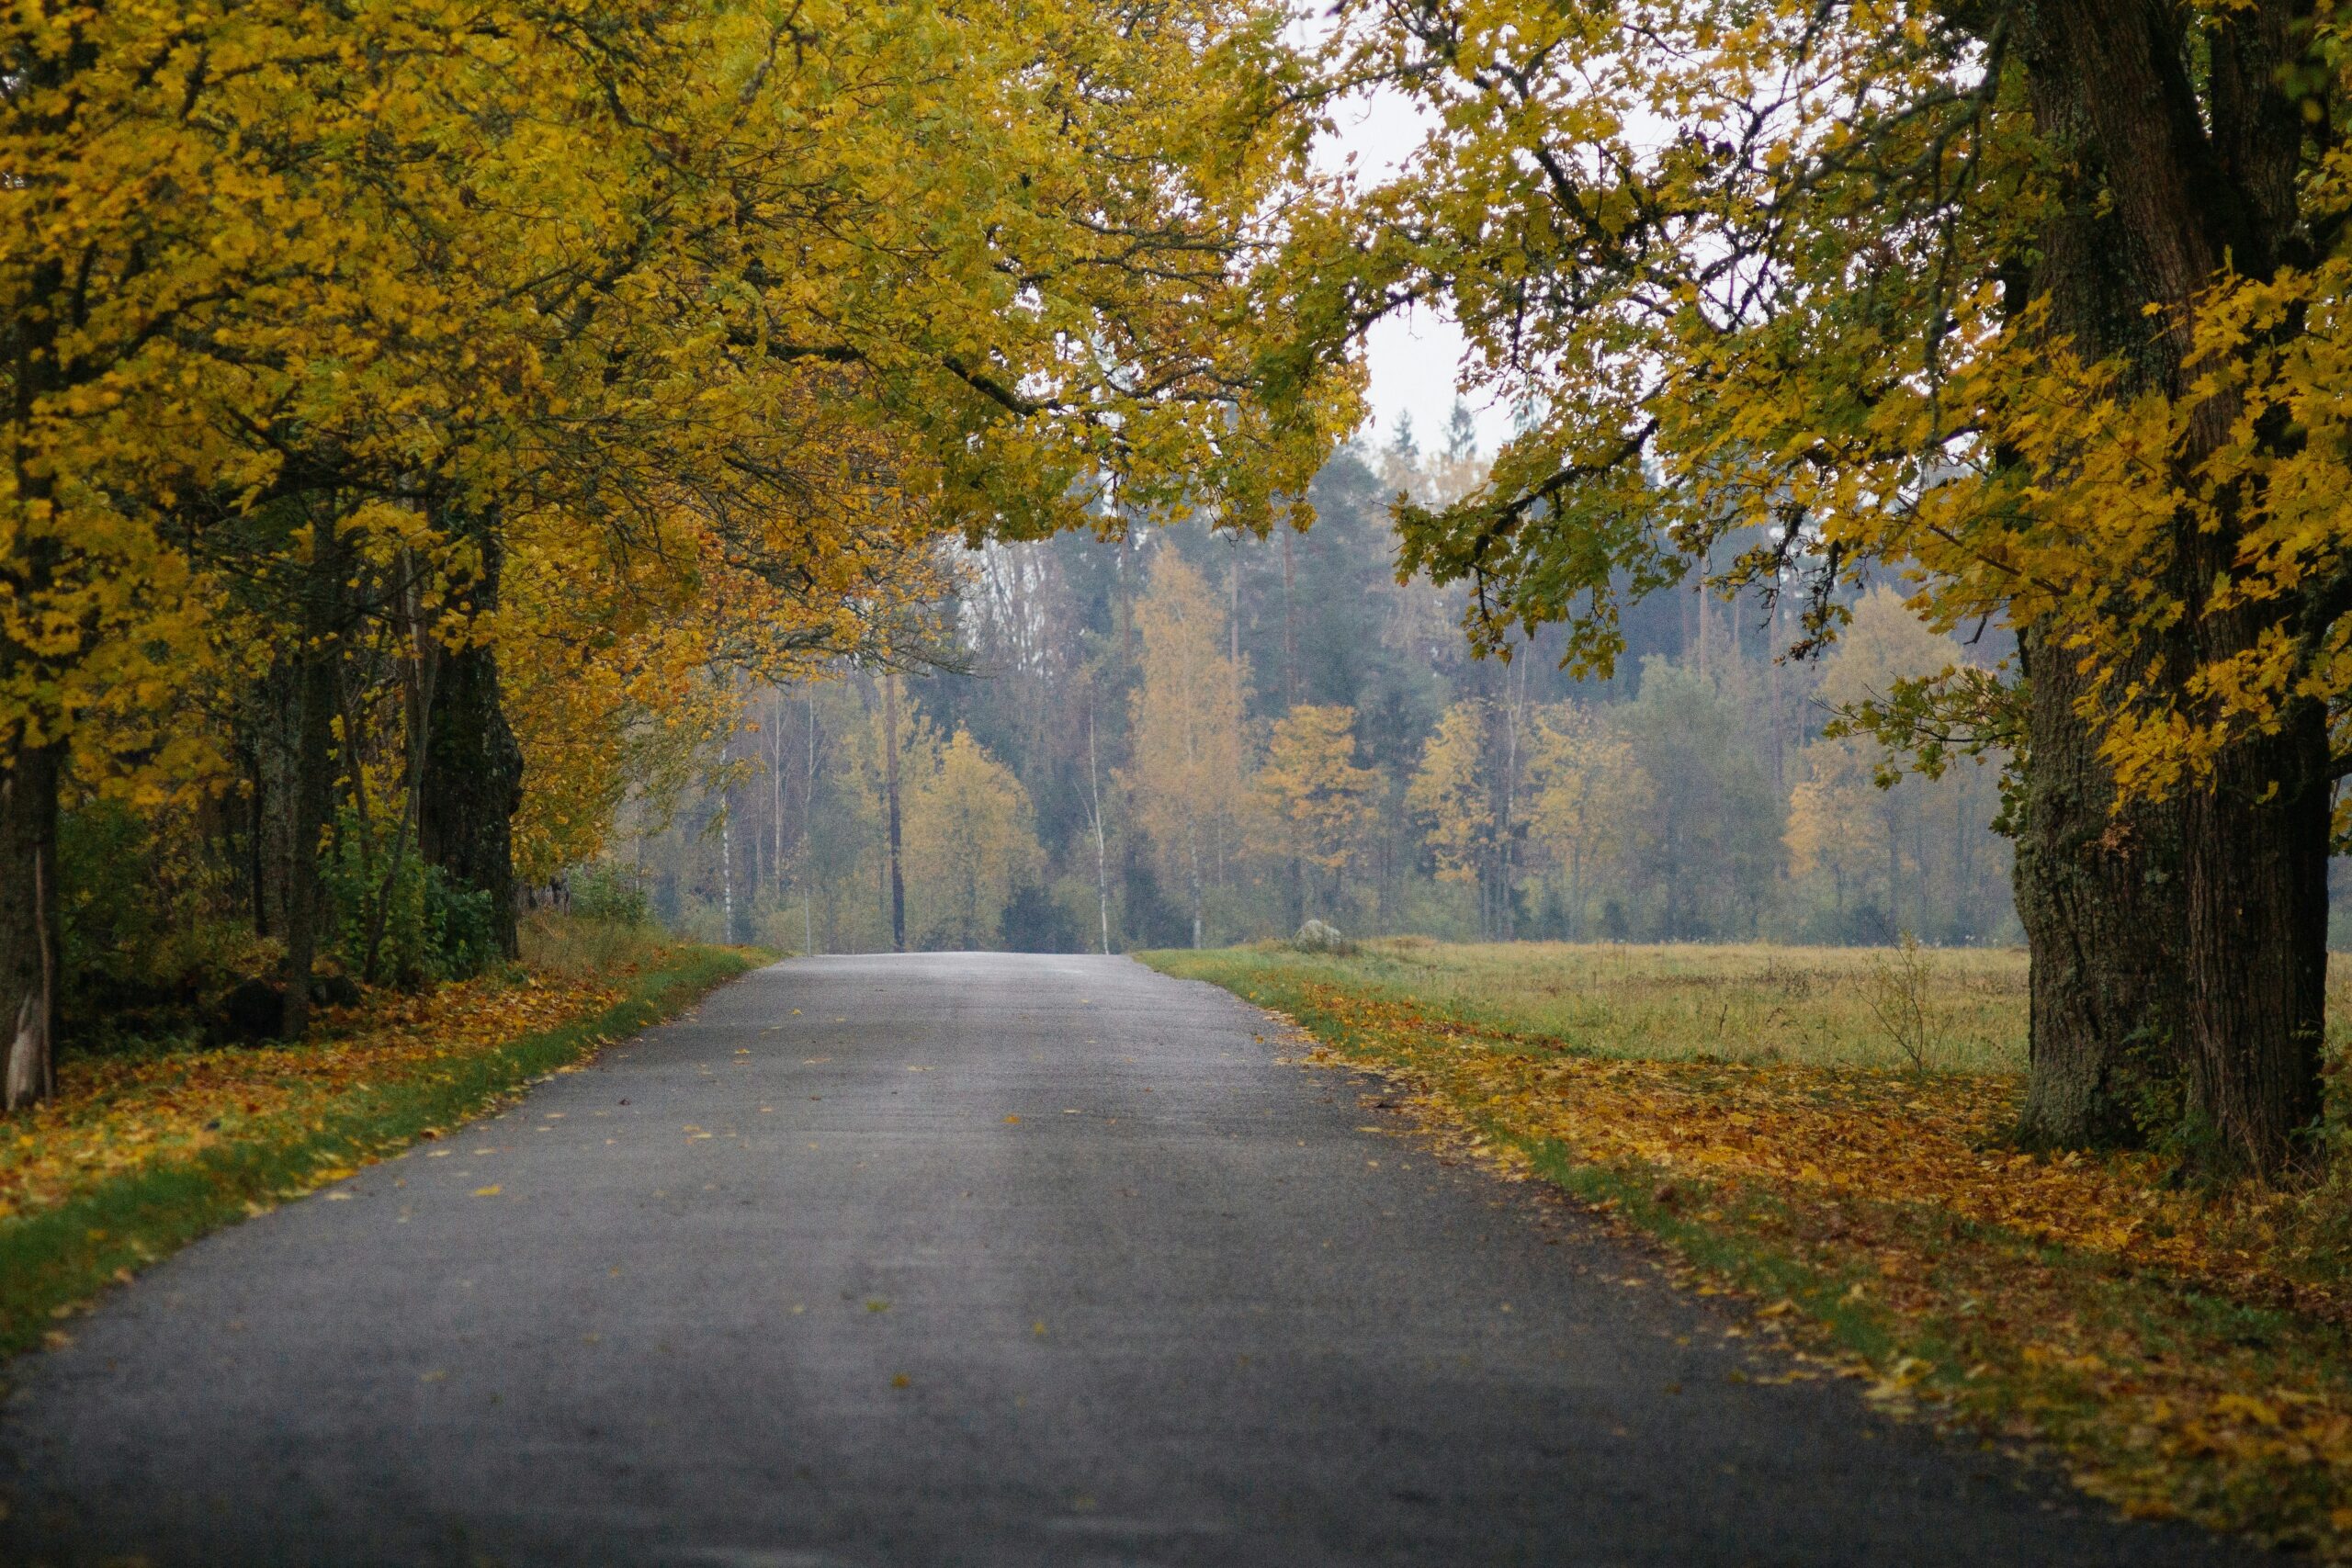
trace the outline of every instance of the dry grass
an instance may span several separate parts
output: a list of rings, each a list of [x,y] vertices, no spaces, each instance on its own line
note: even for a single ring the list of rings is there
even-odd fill
[[[541,911],[524,918],[518,928],[524,966],[536,975],[578,980],[607,976],[658,965],[676,953],[679,945],[656,926],[586,919]]]
[[[1894,1067],[1914,1065],[1874,1006],[1888,963],[1884,950],[1732,946],[1535,943],[1457,945],[1408,937],[1366,942],[1348,958],[1306,954],[1274,945],[1225,955],[1238,970],[1259,965],[1342,986],[1359,994],[1413,1003],[1491,1030],[1539,1036],[1570,1049],[1611,1056]],[[1917,1001],[1928,1021],[1927,1066],[1950,1072],[2017,1072],[2026,1065],[2027,958],[2018,949],[1921,949],[1928,983]]]

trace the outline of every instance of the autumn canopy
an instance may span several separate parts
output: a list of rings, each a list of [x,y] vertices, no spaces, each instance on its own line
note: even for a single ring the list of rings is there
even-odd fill
[[[2144,1140],[2160,1111],[2217,1165],[2276,1175],[2304,1158],[2319,1104],[2327,863],[2352,648],[2346,237],[2352,191],[2344,24],[2303,0],[2157,8],[2098,0],[1936,6],[1351,0],[1315,19],[1280,0],[908,0],[320,6],[305,0],[209,0],[192,6],[27,5],[0,22],[7,464],[0,515],[0,1013],[9,1106],[51,1090],[67,824],[174,822],[187,842],[245,844],[277,1031],[299,1034],[327,969],[375,985],[514,951],[517,891],[595,858],[630,782],[691,765],[750,690],[850,655],[880,669],[915,659],[967,545],[1200,517],[1235,537],[1310,519],[1296,498],[1361,420],[1363,334],[1400,309],[1437,305],[1463,324],[1479,389],[1517,410],[1517,434],[1472,481],[1399,498],[1400,572],[1466,584],[1473,642],[1506,654],[1549,627],[1578,671],[1609,671],[1634,604],[1691,581],[1770,599],[1783,653],[1828,647],[1871,584],[1895,583],[1938,632],[2006,627],[2016,657],[1846,693],[1836,735],[1857,747],[1795,801],[1792,853],[1836,864],[1823,815],[1879,767],[1866,736],[1931,776],[1970,753],[2004,758],[2019,916],[2035,961],[2027,1141],[2059,1146]],[[1152,674],[1132,694],[1134,806],[1199,935],[1210,865],[1244,852],[1283,862],[1297,889],[1334,884],[1378,802],[1342,705],[1293,700],[1244,781],[1239,662],[1204,636],[1212,589],[1172,557],[1136,626]],[[1516,821],[1535,821],[1572,883],[1630,787],[1685,773],[1566,712],[1529,737],[1541,801],[1490,799],[1473,759],[1522,735],[1512,709],[1449,709],[1410,787],[1440,864],[1510,934]],[[900,740],[916,749],[948,844],[1021,842],[1023,809],[967,735],[901,732],[888,726],[894,847]],[[1426,127],[1419,154],[1387,179],[1333,172],[1317,141],[1366,101]],[[1020,866],[1010,848],[935,897],[942,925],[979,942]],[[1702,873],[1769,851],[1726,832]]]
[[[1102,518],[1211,507],[1245,527],[1279,516],[1353,409],[1345,368],[1293,378],[1279,419],[1256,394],[1255,318],[1241,285],[1306,146],[1277,15],[1254,5],[625,4],[326,6],[293,0],[194,5],[33,5],[0,23],[8,459],[0,531],[0,998],[10,1105],[49,1090],[60,956],[60,803],[243,828],[254,847],[257,925],[279,945],[283,1026],[300,1031],[320,950],[337,947],[370,982],[435,954],[513,948],[515,868],[541,878],[595,852],[626,770],[660,766],[718,718],[730,671],[777,677],[831,653],[889,656],[902,622],[938,591],[943,536],[1032,536]]]

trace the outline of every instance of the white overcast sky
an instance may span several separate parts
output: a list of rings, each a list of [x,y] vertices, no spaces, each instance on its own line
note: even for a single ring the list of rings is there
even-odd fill
[[[1424,308],[1378,323],[1367,336],[1374,446],[1386,446],[1402,414],[1409,411],[1415,434],[1423,453],[1439,449],[1458,389],[1458,373],[1465,344],[1451,318]],[[1411,156],[1422,135],[1422,118],[1417,107],[1398,96],[1384,93],[1346,107],[1338,115],[1339,135],[1318,149],[1318,164],[1334,168],[1351,154],[1362,179],[1374,183],[1398,171]],[[1491,456],[1510,430],[1510,411],[1498,405],[1484,405],[1474,397],[1469,402],[1478,428],[1480,452]]]

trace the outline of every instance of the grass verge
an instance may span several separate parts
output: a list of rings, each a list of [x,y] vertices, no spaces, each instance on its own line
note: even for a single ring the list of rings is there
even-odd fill
[[[48,1125],[0,1122],[12,1160],[0,1168],[0,1356],[14,1355],[61,1331],[59,1323],[107,1288],[193,1240],[466,1121],[548,1074],[570,1069],[601,1045],[661,1021],[764,959],[745,950],[691,947],[664,950],[616,986],[549,987],[527,977],[474,982],[377,1014],[361,1013],[317,1042],[258,1051],[194,1052],[99,1065],[68,1077]],[[45,1155],[60,1145],[85,1152],[62,1174]]]
[[[1998,1146],[2020,1085],[2012,1073],[1936,1073],[1694,1054],[1610,1055],[1577,1039],[1497,1026],[1492,995],[1473,1006],[1413,997],[1376,964],[1360,981],[1341,963],[1261,949],[1141,955],[1164,973],[1212,981],[1290,1019],[1313,1038],[1307,1062],[1374,1071],[1400,1091],[1407,1111],[1511,1178],[1543,1180],[1666,1246],[1687,1286],[1751,1297],[1758,1309],[1740,1331],[1784,1339],[1791,1376],[1860,1376],[1872,1400],[2041,1447],[2087,1491],[2137,1516],[2175,1516],[2352,1561],[2352,1356],[2343,1252],[2301,1220],[2297,1195],[2182,1190],[2148,1157],[2030,1159]]]

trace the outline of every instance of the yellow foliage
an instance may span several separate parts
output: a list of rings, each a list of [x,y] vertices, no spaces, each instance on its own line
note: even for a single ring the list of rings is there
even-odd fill
[[[1132,696],[1130,762],[1119,774],[1163,871],[1188,888],[1197,940],[1202,929],[1205,891],[1223,865],[1245,804],[1240,728],[1246,675],[1227,651],[1226,611],[1202,577],[1171,548],[1162,548],[1152,569],[1149,589],[1134,612],[1141,647],[1142,682]]]
[[[1425,820],[1440,879],[1467,881],[1485,875],[1499,851],[1503,824],[1488,756],[1491,728],[1496,722],[1494,705],[1484,698],[1470,698],[1449,705],[1425,744],[1421,761],[1408,786],[1407,807]]]
[[[1329,873],[1342,873],[1361,850],[1377,815],[1378,773],[1355,764],[1354,709],[1346,705],[1295,705],[1273,728],[1263,763],[1251,782],[1259,810],[1253,818],[1263,853],[1298,859]]]
[[[818,657],[891,643],[906,607],[937,596],[941,536],[1025,536],[1123,517],[1215,509],[1233,526],[1261,527],[1291,513],[1334,434],[1357,423],[1359,372],[1300,365],[1279,412],[1254,393],[1267,314],[1246,264],[1267,244],[1272,197],[1305,167],[1307,96],[1281,10],[1249,0],[1183,0],[1142,28],[1115,6],[820,1],[782,17],[729,4],[372,8],[209,0],[190,6],[28,12],[6,22],[12,87],[0,107],[0,210],[14,239],[0,296],[10,321],[10,461],[0,467],[0,726],[29,746],[70,737],[88,782],[119,769],[140,803],[218,778],[217,734],[196,719],[295,650],[295,630],[268,595],[336,543],[411,671],[431,649],[492,641],[509,671],[532,791],[521,836],[533,875],[593,852],[639,758],[693,747],[725,708],[703,673],[718,668],[790,679]],[[513,586],[501,608],[468,597],[499,551]]]
[[[1634,805],[1648,791],[1647,780],[1633,760],[1631,745],[1613,732],[1602,715],[1581,704],[1565,703],[1538,714],[1530,772],[1532,800],[1530,820],[1531,838],[1565,873],[1570,910],[1580,910],[1586,875],[1621,851],[1634,817]]]
[[[903,751],[901,774],[905,806],[904,860],[910,941],[955,949],[988,949],[997,945],[1000,920],[1017,884],[1035,875],[1042,856],[1035,839],[1030,797],[1012,773],[959,728],[914,776],[910,774]]]

